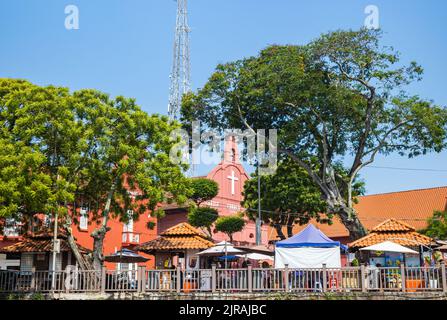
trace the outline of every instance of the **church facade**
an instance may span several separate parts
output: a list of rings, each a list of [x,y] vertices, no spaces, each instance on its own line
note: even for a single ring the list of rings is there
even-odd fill
[[[224,216],[233,215],[245,211],[241,206],[243,198],[242,194],[245,182],[249,177],[239,159],[238,147],[234,136],[228,136],[225,142],[224,153],[222,161],[217,165],[205,176],[201,177],[216,181],[219,186],[219,192],[217,196],[203,205],[214,208],[219,212],[219,216]],[[187,213],[186,208],[180,208],[176,206],[168,206],[164,208],[167,215],[158,221],[158,232],[159,234],[171,227],[182,222],[187,222]],[[236,244],[245,245],[252,245],[256,244],[256,223],[247,219],[244,229],[240,232],[234,234],[233,239]],[[268,226],[261,226],[261,244],[268,244]],[[229,240],[227,236],[220,232],[216,232],[212,227],[213,233],[213,240],[218,241]]]

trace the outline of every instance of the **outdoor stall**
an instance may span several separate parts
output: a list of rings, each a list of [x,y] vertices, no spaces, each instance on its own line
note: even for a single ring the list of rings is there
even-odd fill
[[[232,266],[232,261],[236,262],[236,260],[240,258],[236,255],[240,255],[246,253],[239,249],[235,248],[233,244],[226,241],[222,241],[214,246],[197,254],[200,255],[198,256],[211,258],[213,263],[217,262],[217,280],[216,284],[218,288],[229,288],[239,287],[240,283],[245,281],[246,276],[247,278],[246,270],[242,270]]]
[[[227,268],[228,266],[228,261],[230,260],[234,260],[235,256],[235,255],[244,253],[244,251],[236,248],[235,249],[234,245],[226,241],[223,241],[210,248],[198,253],[199,256],[206,257],[210,257],[221,258],[221,260],[217,259],[217,261],[223,261],[224,263],[223,267]]]
[[[399,245],[408,247],[416,253],[406,255],[405,260],[405,265],[409,267],[416,267],[423,266],[426,259],[430,266],[432,251],[431,247],[435,241],[429,237],[416,232],[415,228],[401,221],[394,219],[389,219],[374,227],[368,235],[349,244],[349,248],[351,252],[357,252],[357,256],[360,262],[381,267],[397,267],[402,263],[403,259],[402,253],[389,251],[379,250],[374,251],[362,250],[363,248],[389,241]]]
[[[369,288],[376,288],[383,287],[383,283],[387,288],[395,288],[397,289],[402,287],[402,270],[398,268],[379,268],[383,266],[379,264],[372,264],[368,266],[367,273],[367,283]],[[379,252],[384,254],[385,257],[392,257],[397,255],[399,258],[397,265],[399,267],[402,262],[405,265],[407,255],[418,256],[418,252],[390,241],[386,241],[381,243],[362,248],[359,250],[362,251]],[[410,289],[421,287],[422,280],[418,279],[406,279],[406,288]]]
[[[180,281],[182,289],[185,291],[203,286],[207,287],[211,285],[209,280],[203,280],[207,283],[202,283],[202,277],[206,279],[206,274],[198,270],[206,268],[206,263],[205,259],[200,259],[198,253],[202,250],[212,247],[215,244],[209,240],[205,234],[187,223],[181,223],[164,231],[160,236],[153,240],[136,247],[135,250],[149,254],[154,255],[156,268],[161,271],[157,275],[157,279],[151,279],[152,282],[159,282],[159,287],[163,289],[170,289],[176,286],[177,281]],[[181,268],[180,279],[177,278],[176,268]],[[207,277],[211,280],[211,274]]]
[[[194,269],[199,269],[202,265],[198,253],[202,250],[207,249],[214,246],[214,245],[203,232],[187,223],[181,223],[168,229],[155,239],[137,246],[134,250],[154,255],[155,259],[155,265],[157,269],[168,269],[180,266],[185,269],[189,270]]]
[[[329,268],[341,268],[341,260],[340,251],[346,247],[339,242],[334,241],[329,238],[312,224],[310,224],[299,233],[288,239],[276,243],[275,254],[275,268],[284,268],[286,264],[290,268],[320,268],[324,265]]]
[[[356,253],[359,262],[366,265],[366,285],[371,290],[401,290],[404,286],[407,291],[427,290],[428,289],[439,288],[440,282],[440,271],[433,258],[433,251],[432,247],[435,243],[434,240],[415,231],[415,228],[402,221],[394,219],[389,219],[374,227],[368,235],[349,244],[350,251]]]

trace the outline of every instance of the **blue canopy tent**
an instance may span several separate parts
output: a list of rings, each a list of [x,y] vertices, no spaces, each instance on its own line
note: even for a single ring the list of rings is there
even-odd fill
[[[347,250],[346,246],[337,241],[332,240],[312,224],[310,224],[299,233],[285,240],[276,243],[275,252],[275,268],[283,268],[286,264],[291,268],[321,268],[324,264],[328,267],[333,268],[337,268],[341,267],[341,263],[340,250]]]

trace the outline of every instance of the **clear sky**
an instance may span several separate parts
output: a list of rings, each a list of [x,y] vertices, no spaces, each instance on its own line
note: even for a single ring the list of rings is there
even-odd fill
[[[0,77],[24,78],[41,85],[55,84],[73,89],[94,88],[115,95],[135,97],[144,110],[151,113],[167,113],[167,105],[176,9],[176,3],[172,0],[0,0]],[[417,60],[425,69],[424,81],[411,87],[413,93],[433,100],[438,104],[447,105],[446,85],[447,63],[446,54],[447,0],[412,1],[406,0],[311,0],[189,0],[193,89],[203,85],[217,64],[253,55],[270,44],[303,44],[330,30],[362,27],[366,16],[364,10],[367,5],[376,5],[380,11],[380,26],[385,32],[385,44],[392,45],[401,52],[403,61]],[[447,152],[410,160],[397,156],[381,157],[374,165],[384,167],[419,168],[441,171],[414,171],[368,168],[361,173],[366,182],[368,194],[447,185]],[[79,30],[66,30],[64,7],[75,4],[80,10]],[[210,168],[200,167],[200,175]]]

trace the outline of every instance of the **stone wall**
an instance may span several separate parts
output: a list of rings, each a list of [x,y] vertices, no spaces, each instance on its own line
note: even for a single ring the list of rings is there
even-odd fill
[[[68,300],[254,300],[252,301],[261,300],[447,300],[447,294],[441,293],[426,292],[412,293],[378,293],[371,292],[367,293],[353,292],[351,293],[300,293],[296,294],[290,293],[251,293],[196,293],[182,294],[174,293],[121,293],[99,294],[64,294],[46,295],[45,299]],[[23,299],[32,299],[32,297],[22,296]]]

